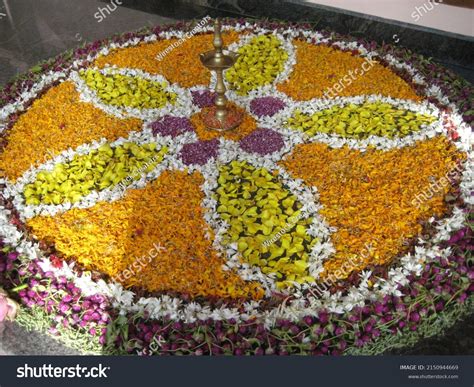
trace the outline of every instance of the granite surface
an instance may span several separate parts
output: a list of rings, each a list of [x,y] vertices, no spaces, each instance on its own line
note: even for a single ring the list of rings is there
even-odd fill
[[[6,322],[4,323],[0,323],[0,356],[11,355],[79,355],[78,352],[63,345],[59,342],[51,337],[36,331],[28,331],[16,323]]]
[[[377,34],[390,38],[396,33],[378,24],[369,22],[361,23],[332,14],[317,14],[307,10],[293,11],[277,1],[266,1],[264,6],[259,1],[224,1],[198,0],[209,7],[167,0],[149,0],[145,1],[131,0],[122,0],[123,4],[109,14],[104,8],[111,1],[81,0],[16,0],[12,1],[0,0],[0,87],[15,75],[25,71],[39,61],[52,57],[68,49],[76,47],[87,41],[97,40],[114,34],[137,29],[147,25],[155,25],[185,19],[199,19],[206,15],[215,16],[244,16],[251,17],[264,16],[289,20],[308,21],[321,27],[332,28],[343,33]],[[0,328],[0,355],[72,355],[78,354],[50,337],[37,332],[29,332],[14,323],[5,323]],[[442,355],[473,354],[474,344],[474,320],[472,316],[464,321],[458,322],[445,336],[423,340],[414,347],[396,351],[392,354],[438,354]],[[445,51],[446,55],[437,58],[473,82],[472,46],[467,46],[466,52],[457,59]],[[401,39],[412,32],[405,30],[399,30]],[[437,40],[423,44],[435,45]],[[99,21],[104,14],[103,20]]]
[[[174,19],[152,13],[148,13],[119,6],[115,9],[108,4],[95,0],[22,0],[8,1],[0,0],[0,16],[0,27],[0,85],[5,83],[15,75],[24,72],[38,62],[55,56],[68,49],[78,47],[84,43],[108,37],[118,33],[136,30],[146,26],[150,26],[172,22]]]

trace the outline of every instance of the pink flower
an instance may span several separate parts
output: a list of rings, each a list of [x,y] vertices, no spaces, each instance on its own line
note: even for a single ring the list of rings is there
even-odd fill
[[[12,321],[15,317],[17,313],[18,305],[15,301],[12,300],[7,297],[7,293],[2,289],[0,289],[0,323],[6,320],[8,320]]]

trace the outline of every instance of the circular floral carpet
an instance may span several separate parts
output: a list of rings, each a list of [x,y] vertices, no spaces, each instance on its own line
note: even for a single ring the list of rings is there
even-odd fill
[[[199,54],[212,48],[211,26],[198,31],[194,23],[160,27],[96,42],[41,64],[7,86],[0,94],[2,197],[0,220],[2,254],[0,259],[1,285],[21,307],[16,321],[30,328],[46,331],[86,353],[182,354],[376,354],[415,343],[419,338],[437,335],[471,310],[473,286],[471,208],[473,203],[472,86],[424,58],[398,48],[310,30],[308,26],[226,20],[222,36],[228,48],[241,54],[235,65],[225,73],[229,103],[243,113],[243,122],[236,130],[222,133],[207,130],[201,120],[213,104],[215,78],[199,62]]]

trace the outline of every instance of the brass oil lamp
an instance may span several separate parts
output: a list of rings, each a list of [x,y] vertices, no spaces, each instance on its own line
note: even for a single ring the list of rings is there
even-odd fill
[[[202,116],[203,121],[207,128],[211,130],[225,131],[235,129],[243,120],[242,114],[235,109],[227,106],[227,99],[225,95],[226,89],[223,76],[223,71],[233,66],[238,57],[237,53],[229,51],[223,52],[223,42],[221,34],[221,24],[219,18],[216,18],[214,25],[214,37],[213,42],[214,50],[209,51],[201,54],[200,59],[203,65],[211,71],[216,72],[216,85],[215,89],[216,95],[215,104],[215,108],[211,110],[211,114]],[[232,122],[228,121],[232,116]]]

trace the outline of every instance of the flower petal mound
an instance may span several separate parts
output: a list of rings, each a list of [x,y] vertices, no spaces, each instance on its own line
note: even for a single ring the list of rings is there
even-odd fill
[[[191,93],[193,100],[193,104],[194,104],[200,108],[210,107],[214,105],[216,96],[217,96],[216,93],[210,90],[206,89],[202,90],[195,90],[191,91]]]
[[[124,198],[111,203],[107,202],[98,203],[93,208],[81,209],[75,208],[54,218],[47,216],[38,216],[27,221],[37,237],[54,242],[57,250],[69,258],[73,257],[87,268],[101,271],[128,287],[135,286],[149,291],[186,293],[192,296],[213,296],[225,298],[262,298],[263,292],[259,284],[244,281],[234,273],[221,269],[224,262],[216,253],[212,247],[212,232],[203,219],[203,210],[200,204],[203,197],[200,187],[203,183],[203,177],[198,173],[189,174],[181,171],[165,171],[158,178],[145,188],[128,190]],[[206,228],[211,234],[211,239],[205,237]]]
[[[414,113],[410,111],[396,108],[387,103],[375,102],[374,103],[366,102],[361,105],[349,104],[342,107],[337,106],[310,114],[304,113],[297,109],[289,120],[287,124],[289,128],[302,131],[311,136],[320,133],[336,134],[348,138],[364,139],[370,136],[381,136],[390,138],[407,136],[422,129],[422,127],[427,125],[435,121],[435,117]]]
[[[245,162],[234,161],[229,164],[221,166],[218,181],[219,185],[216,191],[218,206],[217,211],[222,219],[230,225],[224,237],[224,244],[236,243],[238,250],[246,261],[252,265],[258,265],[263,273],[275,277],[279,288],[290,287],[294,281],[300,283],[315,281],[308,273],[309,252],[312,246],[317,240],[306,233],[306,229],[311,224],[312,218],[303,218],[301,211],[302,204],[279,182],[277,178],[264,168],[256,168]]]
[[[174,104],[176,100],[176,94],[166,90],[167,84],[164,82],[161,83],[127,75],[117,74],[105,74],[96,70],[89,69],[79,73],[89,87],[96,91],[97,95],[103,102],[114,106],[144,109],[162,108],[169,103]]]
[[[154,135],[170,136],[174,138],[186,132],[191,132],[194,130],[190,120],[185,117],[180,117],[165,115],[158,120],[154,122],[150,125]]]
[[[65,82],[57,86],[54,86],[32,104],[28,111],[21,115],[8,134],[8,143],[0,154],[0,168],[10,180],[14,181],[22,175],[28,168],[42,164],[48,159],[69,148],[76,148],[82,144],[105,138],[109,141],[113,141],[120,137],[125,137],[132,131],[137,131],[141,129],[142,120],[136,119],[121,119],[111,116],[89,103],[80,102],[79,96],[72,82]]]
[[[444,137],[436,137],[429,140],[416,143],[412,146],[385,152],[371,149],[365,153],[345,147],[340,149],[332,149],[326,145],[317,143],[297,146],[294,153],[281,163],[295,178],[302,178],[306,183],[317,187],[323,207],[321,214],[336,231],[331,237],[337,254],[324,263],[326,274],[336,272],[347,260],[352,259],[351,268],[344,273],[347,277],[354,270],[362,270],[369,266],[389,264],[400,254],[406,252],[409,241],[415,239],[422,231],[422,225],[432,216],[443,216],[447,210],[444,198],[451,188],[451,184],[439,185],[440,189],[433,189],[432,184],[439,182],[443,177],[456,171],[458,163],[463,159],[463,155]],[[425,198],[421,196],[424,192],[434,192]]]
[[[201,141],[185,144],[180,152],[180,156],[185,165],[189,165],[193,164],[202,165],[206,164],[209,160],[217,158],[219,149],[219,143],[218,139],[212,139],[214,140]]]
[[[197,355],[379,354],[435,334],[468,314],[473,304],[472,232],[473,174],[470,97],[474,91],[465,81],[430,60],[400,48],[343,36],[329,31],[313,31],[293,23],[222,20],[224,46],[240,54],[236,66],[226,71],[228,105],[237,109],[225,120],[226,128],[239,117],[244,121],[232,131],[208,130],[204,123],[215,111],[215,79],[199,60],[199,54],[213,49],[211,27],[189,22],[149,28],[89,44],[40,64],[0,90],[0,286],[20,303],[19,324],[46,329],[68,345],[94,354]]]
[[[260,98],[256,98],[251,101],[250,105],[250,109],[252,113],[259,117],[268,116],[272,116],[274,115],[286,107],[285,102],[278,98],[274,97],[262,97]]]
[[[255,153],[261,155],[265,155],[270,154],[279,150],[284,147],[284,141],[281,135],[277,132],[271,129],[267,128],[261,128],[256,130],[244,138],[239,142],[241,148],[247,152],[251,153]]]
[[[65,202],[75,203],[85,196],[94,191],[100,191],[114,187],[129,180],[137,180],[153,170],[155,166],[161,162],[167,151],[166,147],[157,150],[155,142],[141,145],[133,143],[126,143],[113,147],[108,144],[102,146],[86,155],[76,155],[70,162],[57,164],[51,172],[43,171],[39,172],[34,183],[26,185],[23,192],[27,204],[36,205],[41,204],[61,204]]]
[[[225,78],[230,85],[230,88],[236,90],[239,95],[247,95],[250,91],[265,85],[271,84],[283,70],[285,62],[288,58],[288,54],[282,47],[281,41],[275,35],[260,35],[251,39],[249,43],[242,46],[237,51],[240,55],[233,67],[226,71]]]
[[[318,45],[300,40],[292,40],[296,50],[296,62],[288,80],[277,86],[278,90],[299,101],[325,97],[329,98],[349,96],[377,94],[394,98],[420,100],[420,98],[410,85],[388,68],[375,61],[370,61],[349,52],[344,52],[339,49],[322,45]]]

